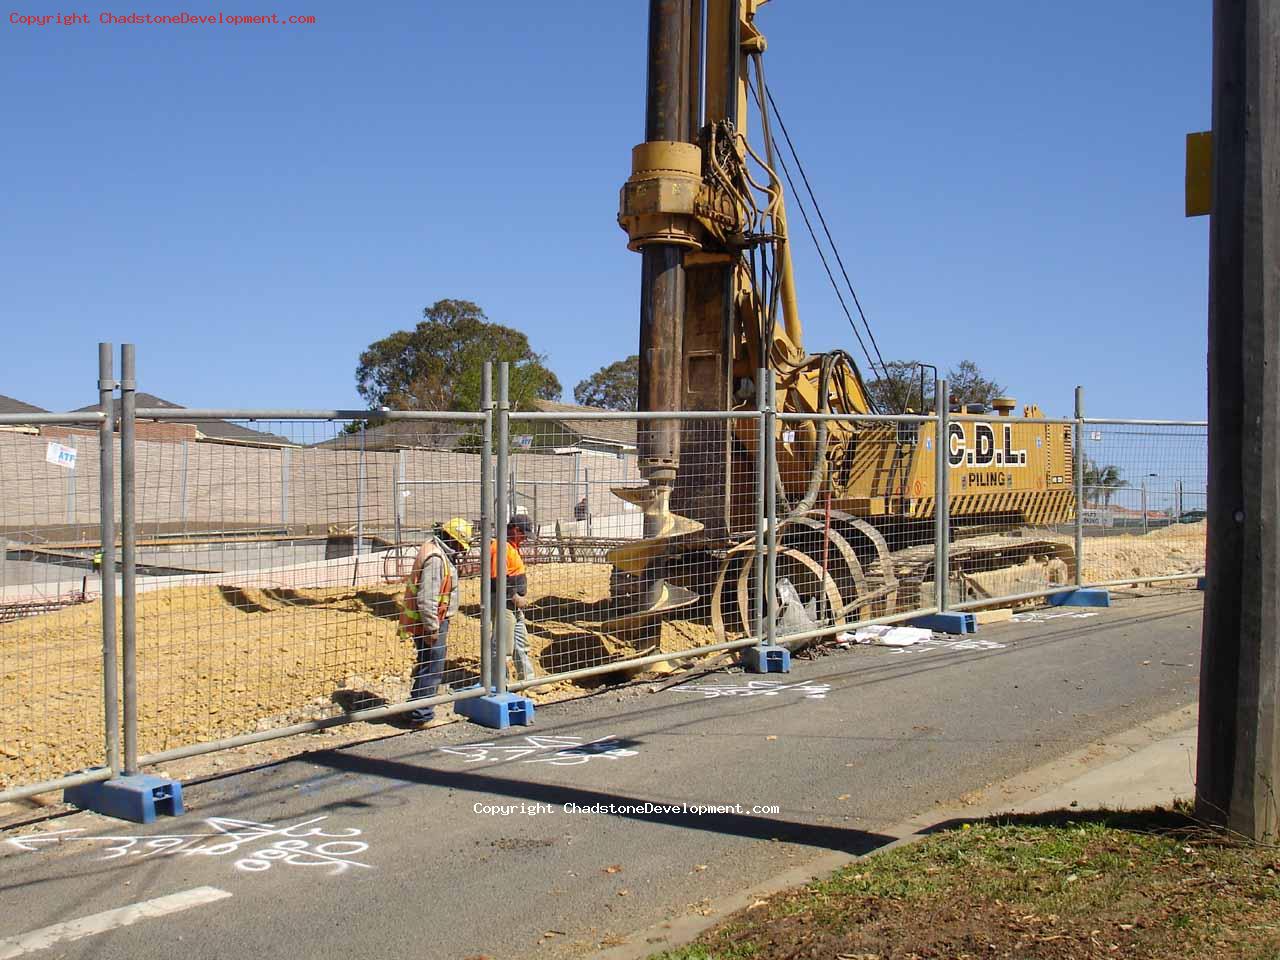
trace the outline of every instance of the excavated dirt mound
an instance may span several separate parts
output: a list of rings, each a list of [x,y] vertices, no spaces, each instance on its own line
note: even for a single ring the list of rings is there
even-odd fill
[[[1101,536],[1086,535],[1084,545],[1084,575],[1087,582],[1104,582],[1132,577],[1155,576],[1202,572],[1205,566],[1207,523],[1202,521],[1192,524],[1175,524],[1152,530],[1144,535],[1139,531]]]
[[[1182,574],[1196,575],[1204,570],[1206,542],[1206,523],[1172,525],[1147,532],[1108,532],[1105,536],[1087,530],[1084,542],[1084,582],[1102,583],[1134,578]],[[987,571],[967,573],[963,576],[970,597],[974,599],[1007,596],[1036,591],[1071,582],[1072,574],[1067,562],[1060,557],[1037,555],[1027,558],[1020,564]],[[1026,534],[1027,539],[1043,541],[1067,548],[1067,559],[1074,548],[1074,536],[1053,532],[1031,531]],[[973,542],[961,539],[961,544]]]
[[[178,588],[142,593],[137,599],[140,750],[147,753],[336,714],[342,710],[405,700],[414,657],[411,644],[397,635],[396,586],[372,588],[263,589],[228,586]],[[102,762],[101,605],[92,603],[0,626],[0,785],[35,782]],[[711,627],[679,620],[644,634],[619,638],[601,626],[608,614],[609,566],[551,563],[531,569],[530,650],[540,675],[617,662],[643,652],[680,650],[715,642]],[[479,581],[463,582],[460,613],[452,622],[444,682],[461,688],[477,681],[480,655]],[[563,699],[601,682],[589,677],[578,684],[560,683],[532,690],[535,700]]]
[[[414,651],[397,633],[396,586],[372,588],[285,589],[226,586],[175,588],[143,593],[137,599],[140,749],[147,753],[336,714],[342,710],[406,699]],[[0,786],[44,780],[103,762],[100,606],[97,602],[0,625]],[[648,652],[688,649],[717,641],[710,625],[674,619],[646,632],[621,637],[607,630],[610,566],[603,564],[547,564],[531,568],[530,650],[541,674],[559,673],[614,662]],[[1085,578],[1096,582],[1203,570],[1206,528],[1203,522],[1162,527],[1149,533],[1120,533],[1085,538]],[[451,627],[445,682],[459,688],[476,682],[479,664],[479,581],[462,583],[462,609]],[[1009,593],[1009,578],[1063,580],[1064,570],[1032,570],[1028,568],[983,574],[992,593]],[[564,699],[600,682],[591,678],[537,688],[531,695],[538,700]],[[1070,543],[1071,537],[1050,533],[1046,538]]]

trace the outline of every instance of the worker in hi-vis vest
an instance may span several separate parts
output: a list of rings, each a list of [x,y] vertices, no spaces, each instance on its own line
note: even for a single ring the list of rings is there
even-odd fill
[[[528,585],[525,563],[520,550],[521,545],[532,537],[533,525],[526,514],[517,514],[507,523],[506,602],[500,604],[498,596],[494,596],[494,610],[499,612],[505,645],[512,658],[517,681],[534,678],[534,667],[528,651],[528,635],[524,612],[528,604]],[[497,560],[497,539],[490,541],[490,572],[496,592]]]
[[[457,560],[471,547],[472,524],[463,518],[454,518],[434,528],[432,537],[421,545],[413,563],[401,605],[400,618],[401,634],[414,641],[416,658],[411,677],[410,701],[435,696],[442,679],[447,653],[447,638],[451,619],[459,607]],[[430,723],[434,718],[434,706],[426,706],[404,714],[403,724],[416,727]]]

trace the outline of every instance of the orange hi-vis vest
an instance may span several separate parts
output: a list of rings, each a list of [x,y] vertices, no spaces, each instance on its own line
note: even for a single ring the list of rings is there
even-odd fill
[[[506,546],[506,572],[508,577],[523,576],[526,572],[524,560],[519,552],[509,541]],[[497,539],[490,541],[490,576],[496,578],[498,573],[497,552]]]
[[[516,547],[507,542],[506,577],[506,599],[505,604],[508,609],[513,609],[512,595],[525,595],[528,590],[528,585],[525,562]],[[495,593],[495,600],[500,599],[496,597],[498,564],[497,559],[497,541],[490,541],[490,564],[491,588]]]
[[[415,561],[408,579],[405,592],[399,604],[399,626],[402,633],[411,640],[423,637],[422,615],[418,605],[418,594],[421,587],[422,570],[428,560],[438,556],[443,565],[440,589],[436,598],[438,623],[446,620],[455,604],[457,588],[453,565],[436,542],[433,550],[420,552]]]

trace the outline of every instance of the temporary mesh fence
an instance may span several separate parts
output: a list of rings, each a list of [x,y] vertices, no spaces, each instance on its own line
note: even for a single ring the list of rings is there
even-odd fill
[[[775,500],[777,505],[776,577],[780,608],[778,635],[801,634],[873,620],[887,620],[934,609],[937,554],[935,443],[937,419],[915,416],[876,417],[872,416],[810,418],[793,414],[779,417]]]
[[[669,661],[773,641],[792,644],[871,621],[901,620],[945,610],[1009,604],[1076,587],[1195,578],[1205,567],[1207,444],[1204,423],[1047,418],[1031,408],[921,415],[858,416],[776,413],[764,392],[759,411],[657,414],[508,412],[501,399],[482,413],[200,411],[152,407],[121,416],[131,435],[97,413],[0,416],[0,799],[116,771],[121,726],[125,768],[359,719],[449,714],[452,702],[496,689],[533,690],[540,699]],[[444,525],[455,519],[471,527],[471,546],[457,561],[457,608],[443,587],[423,602],[452,612],[443,642],[426,643],[403,613]],[[650,484],[638,457],[647,437],[680,423],[681,463],[670,488]],[[114,516],[133,517],[119,538],[121,557],[133,555],[132,575],[117,575]],[[117,643],[103,644],[104,633],[121,637],[123,725],[114,688]],[[506,596],[496,588],[498,540],[508,535]],[[119,594],[122,630],[111,629]]]
[[[115,579],[102,573],[100,442],[96,415],[68,414],[60,424],[0,424],[0,793],[57,779],[86,768],[103,768],[107,763],[104,691],[103,592],[114,602]]]
[[[590,671],[609,672],[674,653],[703,650],[757,635],[757,571],[763,576],[757,537],[762,502],[753,452],[759,447],[760,414],[682,414],[682,461],[665,513],[640,469],[637,450],[642,434],[667,417],[581,412],[569,422],[551,415],[512,413],[509,449],[503,459],[512,515],[527,519],[532,537],[518,542],[521,563],[527,566],[527,606],[513,614],[527,636],[529,663],[513,657],[514,689],[553,684]]]
[[[1015,416],[1011,405],[987,414],[952,413],[948,416],[946,444],[943,451],[947,461],[949,506],[947,607],[981,606],[987,602],[1063,589],[1076,583],[1076,558],[1074,545],[1075,493],[1075,421],[1045,417],[1033,406]]]
[[[1207,429],[1203,424],[1185,423],[1102,420],[1084,422],[1082,515],[1085,582],[1104,585],[1167,577],[1203,575],[1205,565],[1207,530]]]
[[[458,562],[458,607],[439,643],[413,638],[399,621],[408,584],[424,582],[423,563],[414,559],[435,552],[435,528],[456,517],[482,529],[480,430],[473,420],[397,420],[379,424],[349,419],[221,419],[216,429],[226,438],[219,444],[142,438],[145,418],[160,411],[142,410],[136,447],[139,576],[137,590],[139,750],[153,758],[193,746],[443,695],[478,682],[480,657],[478,551],[474,547]],[[451,603],[447,585],[440,585],[428,605]],[[425,582],[442,566],[428,561]]]

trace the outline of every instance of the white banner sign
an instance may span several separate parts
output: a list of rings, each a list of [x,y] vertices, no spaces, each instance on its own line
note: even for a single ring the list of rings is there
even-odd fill
[[[77,449],[52,441],[47,444],[46,458],[47,462],[75,470],[76,465]]]

